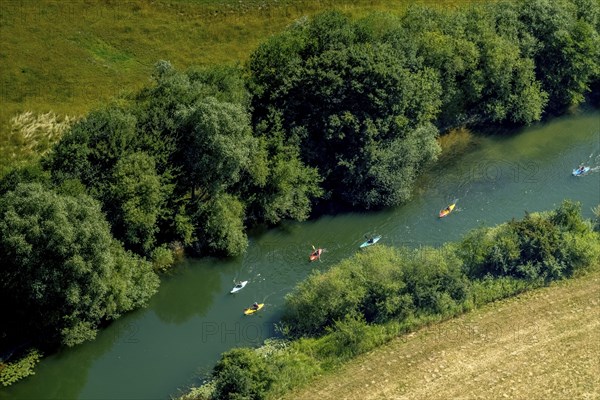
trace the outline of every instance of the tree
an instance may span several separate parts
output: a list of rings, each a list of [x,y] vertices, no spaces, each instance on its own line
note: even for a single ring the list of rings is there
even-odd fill
[[[264,44],[252,55],[249,65],[255,124],[259,125],[274,112],[281,114],[282,128],[289,143],[298,142],[303,163],[320,170],[327,199],[355,206],[369,208],[391,205],[407,199],[415,174],[427,162],[433,160],[439,150],[435,141],[436,129],[420,129],[436,117],[439,107],[440,86],[432,70],[424,70],[413,73],[403,66],[402,60],[390,45],[373,41],[374,36],[342,15],[336,12],[323,14],[306,24],[299,24]],[[400,161],[382,155],[388,147],[402,148],[416,157],[404,158],[402,153],[398,155]],[[412,136],[417,132],[423,136],[420,141],[425,151],[407,149],[415,140],[402,143],[404,136]],[[392,165],[375,166],[387,162]]]
[[[0,300],[3,305],[0,312],[3,330],[9,339],[32,339],[54,343],[59,342],[71,346],[93,338],[100,323],[141,305],[156,291],[158,280],[149,263],[140,259],[125,251],[111,236],[108,224],[101,213],[99,205],[92,199],[84,195],[73,197],[57,194],[36,183],[19,185],[0,199]],[[24,338],[22,332],[27,332],[28,337]]]
[[[584,99],[584,94],[588,91],[592,80],[597,79],[600,73],[600,39],[597,18],[600,7],[597,2],[591,2],[583,0],[574,1],[562,0],[553,1],[545,0],[533,0],[520,2],[520,17],[524,26],[537,41],[538,45],[534,57],[537,77],[542,83],[543,88],[549,95],[549,107],[552,112],[561,111],[570,106],[580,104]]]
[[[287,139],[282,127],[281,117],[279,113],[273,112],[255,128],[255,134],[260,140],[259,148],[265,153],[257,157],[262,161],[265,172],[261,174],[256,173],[243,179],[240,185],[240,197],[245,199],[247,206],[247,218],[254,223],[262,223],[275,224],[286,218],[298,220],[305,220],[311,211],[312,201],[322,195],[321,184],[322,180],[316,168],[307,167],[301,159],[300,149],[297,142]],[[258,161],[253,162],[255,168],[260,165]]]
[[[165,189],[161,183],[161,179],[157,174],[154,159],[145,153],[141,152],[128,155],[118,161],[114,169],[109,196],[112,200],[106,206],[115,209],[109,215],[113,231],[118,232],[117,236],[123,239],[128,247],[141,253],[147,253],[151,251],[155,242],[155,235],[158,229],[157,221],[161,214],[165,196]]]
[[[533,60],[521,56],[518,44],[497,34],[492,28],[491,18],[485,14],[481,15],[477,12],[473,12],[473,16],[468,20],[480,22],[472,22],[468,34],[473,42],[477,45],[480,54],[478,70],[467,81],[471,83],[467,87],[475,90],[475,94],[469,96],[478,100],[467,105],[476,111],[479,122],[529,124],[540,119],[548,98],[547,94],[542,91],[541,84],[536,79]]]
[[[67,192],[73,185],[73,181],[80,181],[91,196],[100,201],[110,223],[114,235],[129,248],[140,254],[147,254],[152,248],[162,215],[166,214],[165,203],[172,193],[172,167],[165,165],[159,166],[152,153],[145,153],[144,149],[154,150],[163,161],[169,157],[159,152],[160,145],[149,146],[150,141],[144,133],[140,133],[136,117],[124,108],[110,106],[93,112],[75,125],[69,133],[64,136],[44,163],[45,167],[50,170],[55,183],[65,188]]]
[[[197,201],[195,213],[192,218],[196,231],[197,242],[196,246],[198,250],[206,250],[212,253],[216,253],[223,254],[227,256],[240,256],[246,249],[248,244],[246,235],[244,229],[244,205],[239,199],[226,193],[220,193],[208,201]]]
[[[192,192],[192,196],[198,195],[200,199],[209,200],[218,192],[229,189],[238,182],[243,171],[251,169],[251,155],[257,146],[257,141],[253,138],[248,115],[242,107],[233,103],[221,102],[212,97],[208,97],[189,107],[180,111],[182,137],[180,147],[181,154],[182,179]]]
[[[125,155],[133,151],[137,144],[136,118],[129,112],[121,108],[109,106],[92,112],[85,118],[77,122],[68,133],[64,135],[43,163],[46,169],[51,171],[55,182],[60,183],[67,179],[79,179],[90,191],[97,198],[104,194],[115,164]]]
[[[465,22],[464,15],[458,12],[452,13],[421,6],[411,6],[396,25],[392,26],[389,31],[383,37],[385,42],[390,44],[405,60],[406,66],[413,71],[417,71],[429,68],[438,73],[442,89],[440,95],[442,103],[436,124],[443,130],[469,121],[472,117],[468,104],[477,100],[469,97],[467,89],[467,79],[477,68],[479,57],[479,52],[476,45],[465,36],[464,29]]]

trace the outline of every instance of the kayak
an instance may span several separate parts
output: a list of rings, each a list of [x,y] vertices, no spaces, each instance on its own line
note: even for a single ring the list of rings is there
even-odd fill
[[[244,309],[244,314],[246,315],[250,315],[255,313],[260,310],[264,307],[264,303],[260,303],[262,304],[258,304],[258,308],[256,309],[251,307],[249,308]]]
[[[242,281],[235,285],[231,291],[229,292],[231,293],[235,293],[239,291],[245,287],[248,282],[249,281]]]
[[[589,172],[591,168],[589,167],[584,167],[584,169],[583,170],[575,169],[572,171],[572,175],[575,176],[580,176],[584,175],[588,172]]]
[[[309,259],[310,262],[314,261],[318,259],[320,259],[320,257],[323,251],[324,250],[320,248],[315,250],[310,254]]]
[[[453,203],[446,208],[440,211],[439,214],[439,218],[442,218],[446,216],[450,213],[452,212],[455,207],[455,205],[457,204]]]
[[[360,245],[360,248],[363,248],[368,247],[377,243],[377,242],[383,237],[379,235],[374,237],[373,237],[366,241]]]

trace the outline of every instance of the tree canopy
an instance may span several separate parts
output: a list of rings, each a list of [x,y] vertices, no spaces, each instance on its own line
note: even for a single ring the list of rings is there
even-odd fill
[[[97,203],[87,196],[71,197],[57,194],[36,183],[19,185],[0,199],[0,265],[0,288],[2,330],[6,340],[23,339],[33,339],[51,343],[56,342],[73,345],[94,337],[97,327],[102,321],[115,318],[121,314],[143,304],[156,290],[159,281],[152,271],[149,263],[126,251],[112,238],[108,224],[104,218]]]
[[[415,177],[424,164],[435,159],[439,149],[435,141],[437,130],[431,123],[439,108],[440,86],[433,71],[427,70],[412,72],[403,65],[402,58],[389,44],[373,42],[358,25],[339,13],[325,13],[306,23],[301,23],[261,45],[253,55],[249,63],[251,88],[255,123],[262,124],[274,114],[280,115],[282,128],[287,140],[298,143],[303,161],[319,170],[327,197],[355,206],[367,208],[393,205],[406,200]]]

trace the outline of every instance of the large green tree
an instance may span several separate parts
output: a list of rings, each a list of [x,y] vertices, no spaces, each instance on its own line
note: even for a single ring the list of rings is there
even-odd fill
[[[265,174],[254,174],[254,178],[249,177],[243,180],[239,186],[240,197],[244,198],[247,205],[247,218],[254,223],[262,223],[275,224],[284,219],[304,220],[308,217],[312,207],[312,201],[322,195],[321,183],[322,179],[316,168],[308,167],[302,160],[300,147],[297,140],[293,140],[287,137],[283,129],[280,114],[275,112],[263,120],[255,129],[255,135],[260,139],[260,151],[265,153],[260,157],[264,162]]]
[[[111,223],[113,230],[119,232],[118,237],[122,238],[129,247],[141,253],[148,253],[153,249],[155,242],[155,235],[158,229],[158,219],[161,214],[168,185],[162,185],[160,176],[157,174],[154,159],[145,153],[137,152],[126,156],[119,160],[115,166],[113,173],[109,196],[111,200],[105,207],[110,210]]]
[[[530,0],[520,2],[520,15],[524,28],[537,40],[537,44],[534,55],[536,75],[549,95],[549,109],[554,112],[561,111],[570,106],[580,104],[584,99],[584,95],[589,92],[592,81],[597,80],[600,74],[600,42],[598,16],[600,12],[600,6],[598,2],[593,0],[579,0],[575,1],[561,0]]]
[[[201,198],[209,199],[217,193],[230,188],[238,182],[243,171],[251,168],[252,157],[256,152],[258,144],[253,136],[248,115],[242,107],[232,103],[222,102],[212,97],[208,97],[189,107],[180,111],[181,119],[181,165],[183,173],[182,178],[192,191],[193,195],[197,195]]]
[[[143,305],[156,290],[159,282],[149,263],[125,251],[111,236],[109,227],[96,201],[84,195],[73,197],[56,194],[37,183],[19,185],[0,199],[0,291],[2,329],[5,340],[32,340],[73,345],[93,338],[100,322],[118,317],[122,313]]]
[[[465,124],[511,123],[527,124],[540,119],[548,98],[536,77],[532,55],[534,40],[523,27],[515,6],[503,3],[497,6],[474,7],[451,12],[434,10],[430,8],[417,6],[410,8],[397,25],[393,26],[383,38],[407,58],[407,64],[414,70],[430,68],[439,74],[442,90],[441,96],[442,104],[437,123],[442,130]]]
[[[369,32],[339,13],[326,13],[307,23],[300,23],[263,44],[252,56],[249,65],[255,124],[259,124],[274,113],[280,113],[283,128],[288,140],[299,142],[303,161],[312,167],[317,167],[324,180],[323,186],[328,197],[350,205],[368,208],[392,205],[406,200],[415,177],[424,164],[434,159],[439,150],[435,141],[437,130],[427,123],[435,118],[439,108],[440,87],[436,74],[428,69],[412,72],[403,65],[402,56],[387,44],[375,42]]]

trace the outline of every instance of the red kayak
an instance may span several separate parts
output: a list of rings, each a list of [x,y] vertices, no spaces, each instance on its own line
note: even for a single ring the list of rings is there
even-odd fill
[[[311,262],[319,259],[323,251],[323,249],[319,248],[317,249],[316,249],[310,254],[309,259]]]

